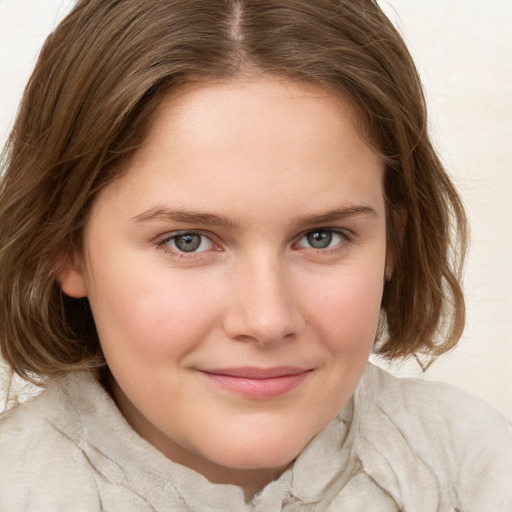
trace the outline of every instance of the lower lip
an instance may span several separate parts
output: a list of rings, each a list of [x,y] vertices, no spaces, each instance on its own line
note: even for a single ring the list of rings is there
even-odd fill
[[[268,399],[282,396],[296,388],[303,382],[310,372],[306,371],[298,374],[280,376],[276,377],[259,379],[251,378],[221,375],[203,372],[204,375],[211,381],[225,389],[246,396],[244,397],[255,399]]]

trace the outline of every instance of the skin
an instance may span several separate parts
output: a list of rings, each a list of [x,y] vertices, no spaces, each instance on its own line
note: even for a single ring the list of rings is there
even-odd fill
[[[203,474],[212,482],[240,484],[251,494],[279,475],[350,399],[364,370],[375,336],[385,275],[392,271],[386,257],[385,203],[382,190],[383,162],[357,133],[350,106],[319,87],[267,77],[185,88],[165,99],[159,107],[144,145],[137,151],[121,177],[103,189],[96,200],[84,234],[84,254],[74,256],[60,276],[63,291],[72,297],[89,297],[105,358],[113,376],[112,393],[121,411],[133,428],[166,456]],[[205,371],[249,366],[261,369],[289,366],[304,368],[304,377],[293,389],[275,396],[255,397],[220,386]],[[196,250],[184,253],[187,241]],[[317,239],[327,240],[327,247],[319,247]]]

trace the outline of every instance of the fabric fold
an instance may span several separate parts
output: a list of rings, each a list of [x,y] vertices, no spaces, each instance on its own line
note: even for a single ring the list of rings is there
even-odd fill
[[[360,512],[368,510],[383,512],[479,512],[486,510],[509,512],[512,508],[512,429],[501,417],[480,401],[444,385],[409,379],[397,379],[369,363],[358,385],[355,394],[339,414],[308,444],[297,458],[281,475],[249,500],[238,486],[214,484],[195,471],[172,462],[133,430],[94,375],[87,373],[72,374],[33,400],[0,417],[0,509],[15,512],[74,510],[81,512],[127,512],[162,512],[170,510],[181,512]]]

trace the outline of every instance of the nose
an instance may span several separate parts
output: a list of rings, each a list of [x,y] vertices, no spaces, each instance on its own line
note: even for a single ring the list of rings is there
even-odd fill
[[[264,346],[276,343],[287,339],[291,340],[301,333],[305,326],[304,317],[299,306],[290,273],[285,264],[275,261],[260,261],[247,265],[243,265],[230,275],[230,305],[224,313],[223,322],[223,329],[230,338],[242,341],[252,341]]]

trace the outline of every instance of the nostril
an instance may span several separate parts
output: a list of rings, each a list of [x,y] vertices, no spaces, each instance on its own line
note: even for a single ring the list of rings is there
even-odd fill
[[[299,313],[288,308],[280,312],[274,311],[272,315],[264,314],[253,309],[247,309],[239,307],[225,315],[223,325],[225,331],[228,336],[238,341],[253,342],[263,345],[269,345],[280,342],[293,340],[302,330],[304,326],[304,321]]]

